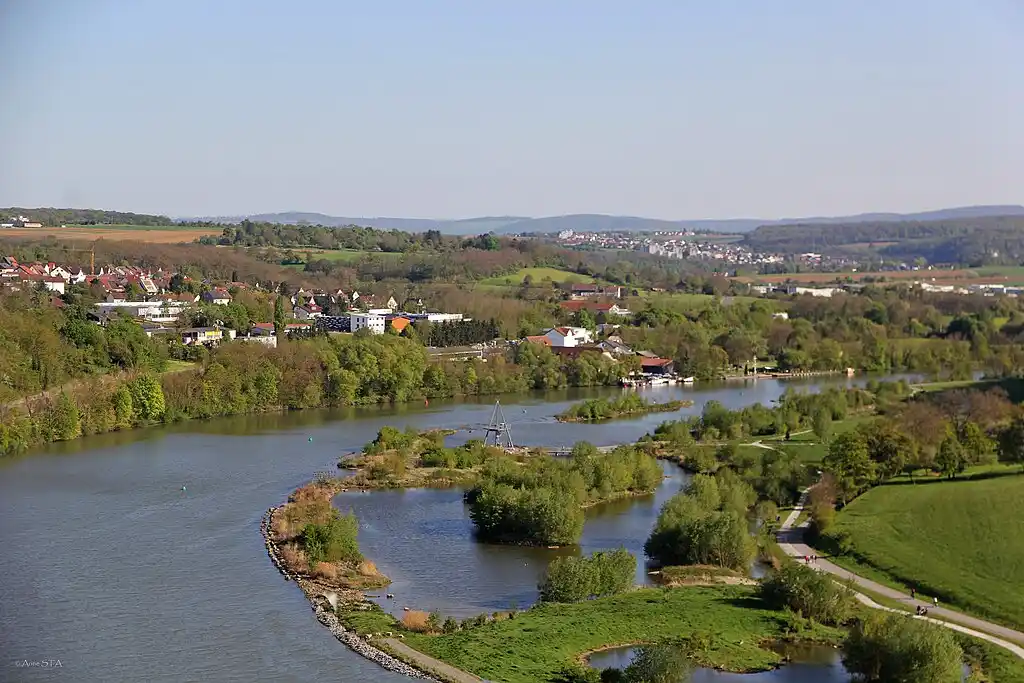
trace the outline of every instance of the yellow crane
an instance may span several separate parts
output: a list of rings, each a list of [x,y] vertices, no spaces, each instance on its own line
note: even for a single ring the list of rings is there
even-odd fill
[[[95,275],[95,245],[90,243],[90,248],[88,249],[65,248],[66,251],[74,253],[88,253],[90,256],[90,275]]]

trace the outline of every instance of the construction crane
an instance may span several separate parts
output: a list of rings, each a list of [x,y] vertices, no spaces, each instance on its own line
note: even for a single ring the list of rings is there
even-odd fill
[[[65,248],[66,251],[74,253],[88,253],[90,256],[90,275],[95,276],[95,245],[91,244],[89,249],[85,249]]]

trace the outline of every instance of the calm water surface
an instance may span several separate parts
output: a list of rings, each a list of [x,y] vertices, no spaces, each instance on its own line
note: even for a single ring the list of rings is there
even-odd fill
[[[406,679],[386,673],[338,644],[315,620],[301,592],[280,577],[265,556],[258,527],[261,514],[321,469],[333,470],[339,454],[361,448],[384,425],[464,429],[457,438],[478,438],[492,411],[492,398],[474,402],[443,402],[383,409],[356,409],[233,418],[81,439],[0,463],[0,651],[0,681],[397,681]],[[361,515],[363,548],[396,582],[391,592],[414,605],[462,615],[532,603],[538,575],[555,552],[471,543],[468,522],[457,491],[409,491],[345,496],[337,504],[354,508]],[[574,400],[619,392],[606,388],[502,399],[517,444],[560,445],[586,439],[600,445],[634,440],[673,415],[662,414],[601,425],[561,425],[552,418]],[[583,552],[623,545],[639,554],[661,501],[683,484],[677,471],[650,497],[590,510],[583,538]],[[811,382],[764,380],[704,388],[668,387],[645,391],[654,401],[689,396],[697,405],[681,413],[698,413],[704,401],[715,398],[731,408],[776,399],[788,385],[807,388],[848,383],[847,378]],[[58,660],[61,669],[17,668],[14,661]]]
[[[778,669],[750,674],[739,674],[706,669],[696,669],[684,680],[690,683],[849,683],[851,676],[842,665],[840,651],[826,646],[802,646],[786,645],[782,651],[792,660]],[[635,652],[635,648],[625,647],[592,654],[587,660],[593,668],[625,668],[632,662]]]

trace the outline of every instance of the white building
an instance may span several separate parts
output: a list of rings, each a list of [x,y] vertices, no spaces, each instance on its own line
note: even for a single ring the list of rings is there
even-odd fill
[[[386,325],[386,319],[384,315],[372,313],[352,313],[350,316],[350,327],[352,334],[363,328],[368,328],[374,334],[384,334]]]
[[[110,301],[94,304],[101,320],[119,312],[123,312],[131,317],[140,318],[153,322],[164,323],[175,322],[183,311],[189,308],[189,304],[184,302],[160,301],[147,302],[143,301]]]
[[[575,347],[584,344],[588,344],[593,342],[593,338],[591,332],[585,328],[573,327],[557,327],[544,332],[544,336],[549,339],[553,347]]]

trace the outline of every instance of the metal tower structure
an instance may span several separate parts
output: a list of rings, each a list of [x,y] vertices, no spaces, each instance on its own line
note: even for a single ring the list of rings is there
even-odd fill
[[[500,401],[496,401],[489,423],[485,430],[485,445],[491,445],[510,450],[514,448],[509,425],[506,421],[500,406]]]

